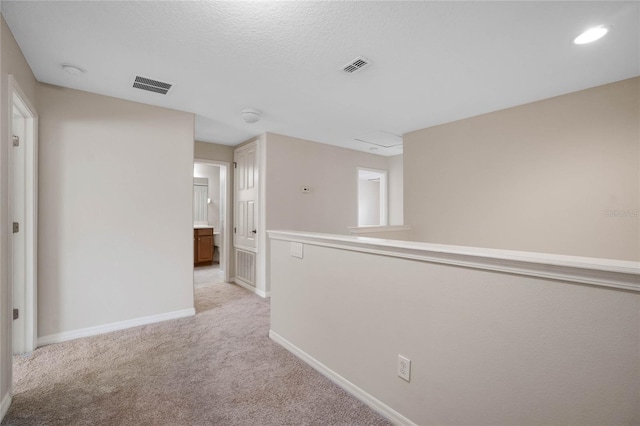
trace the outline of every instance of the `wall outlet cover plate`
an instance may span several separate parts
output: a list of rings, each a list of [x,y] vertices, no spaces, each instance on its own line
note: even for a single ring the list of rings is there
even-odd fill
[[[398,370],[397,373],[399,377],[407,381],[408,382],[410,382],[411,360],[401,355],[398,355],[398,367],[397,365]]]
[[[303,258],[303,244],[298,242],[291,242],[291,256],[294,257],[301,259]]]

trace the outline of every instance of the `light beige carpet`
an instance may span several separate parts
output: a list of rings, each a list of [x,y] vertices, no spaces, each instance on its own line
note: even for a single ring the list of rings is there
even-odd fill
[[[268,338],[269,301],[258,297],[235,285],[222,283],[199,286],[195,289],[197,316],[165,322],[43,347],[26,357],[14,357],[14,399],[2,425],[388,425],[387,421],[279,346]]]
[[[199,266],[194,267],[194,285],[208,284],[215,283],[219,283],[224,282],[224,273],[220,269],[218,263],[213,265],[209,265]]]

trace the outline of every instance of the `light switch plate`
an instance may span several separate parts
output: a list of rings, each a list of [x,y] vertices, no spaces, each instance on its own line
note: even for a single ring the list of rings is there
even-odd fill
[[[291,242],[291,256],[294,257],[301,259],[303,258],[303,244],[298,242]]]

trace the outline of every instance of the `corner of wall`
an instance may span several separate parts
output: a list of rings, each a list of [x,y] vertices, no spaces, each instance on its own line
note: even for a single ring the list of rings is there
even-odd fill
[[[3,420],[10,407],[12,400],[12,389],[10,388],[2,397],[0,404],[0,422]]]
[[[7,122],[10,118],[8,92],[8,74],[13,75],[30,102],[35,104],[36,98],[36,89],[38,84],[4,17],[0,13],[0,195],[0,313],[0,364],[0,395],[2,399],[2,413],[8,407],[11,401],[12,377],[12,342],[11,325],[6,314],[12,309],[10,281],[8,275],[9,258],[6,231],[9,227],[8,170],[9,131]]]

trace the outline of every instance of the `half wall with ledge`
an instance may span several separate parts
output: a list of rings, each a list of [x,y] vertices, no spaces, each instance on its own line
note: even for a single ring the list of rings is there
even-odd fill
[[[270,231],[271,338],[397,424],[442,425],[485,424],[623,425],[640,420],[640,264],[636,262],[432,244],[372,238],[287,231]],[[411,360],[409,382],[397,376],[399,355]]]
[[[368,237],[398,240],[410,240],[411,238],[410,234],[411,226],[409,225],[384,225],[382,226],[368,226],[348,227],[349,234],[356,235],[362,237]]]

